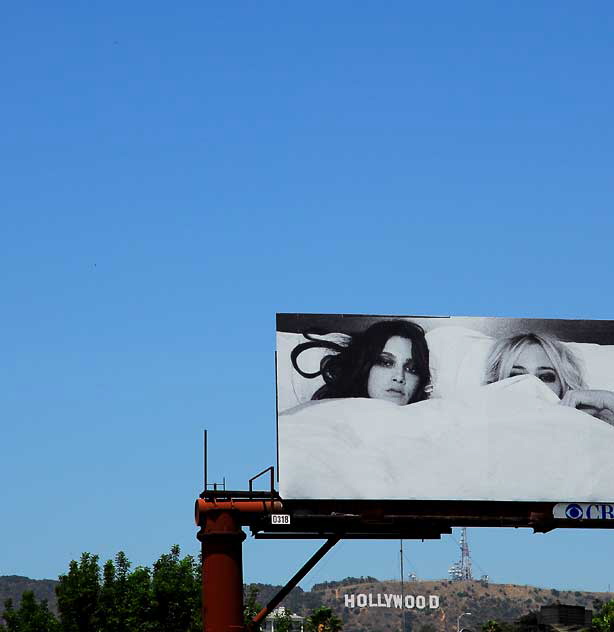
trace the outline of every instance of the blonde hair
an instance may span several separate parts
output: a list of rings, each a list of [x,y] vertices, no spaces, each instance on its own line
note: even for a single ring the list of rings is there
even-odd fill
[[[539,345],[546,354],[562,385],[561,397],[568,391],[586,388],[581,363],[574,353],[562,342],[546,334],[527,333],[498,340],[493,346],[486,361],[486,383],[493,383],[509,377],[513,366],[520,353],[529,345]]]

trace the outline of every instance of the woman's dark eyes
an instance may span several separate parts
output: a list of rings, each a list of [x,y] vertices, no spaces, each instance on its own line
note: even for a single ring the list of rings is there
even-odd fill
[[[537,375],[538,378],[545,383],[555,383],[557,379],[556,374],[552,373],[542,373]],[[525,375],[529,372],[518,370],[514,370],[510,372],[510,377],[513,377],[521,375]]]
[[[552,383],[556,382],[556,377],[557,376],[552,373],[543,373],[545,374],[541,374],[538,376],[540,380],[546,383]]]
[[[391,358],[383,357],[379,357],[377,360],[377,365],[387,368],[393,368],[397,362]],[[405,372],[414,374],[418,372],[417,371],[413,364],[407,364],[403,367]]]

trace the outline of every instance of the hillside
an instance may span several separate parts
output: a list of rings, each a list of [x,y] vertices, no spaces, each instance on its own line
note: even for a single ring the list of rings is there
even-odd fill
[[[509,584],[484,584],[479,581],[451,582],[447,580],[405,582],[404,594],[410,597],[410,604],[419,594],[425,597],[426,605],[425,609],[405,609],[406,627],[414,632],[420,632],[421,628],[429,624],[430,632],[452,632],[456,630],[458,615],[466,611],[473,614],[463,619],[463,626],[477,631],[489,618],[512,622],[542,606],[558,602],[571,605],[579,605],[592,609],[595,601],[607,601],[614,596],[606,593],[567,591]],[[298,614],[305,615],[317,605],[328,605],[344,622],[344,632],[378,631],[383,632],[401,629],[401,608],[385,607],[385,595],[401,595],[400,581],[380,581],[370,578],[363,580],[354,578],[337,582],[327,582],[315,585],[310,592],[294,591],[286,600],[284,605]],[[371,596],[373,607],[358,607],[358,595]],[[259,599],[265,603],[273,592],[273,586],[259,592]],[[439,608],[428,608],[429,596],[439,597]],[[383,607],[377,607],[378,593]],[[345,606],[347,594],[351,607]],[[351,608],[352,595],[355,603]]]
[[[464,612],[473,613],[463,619],[463,626],[477,632],[486,620],[495,619],[511,622],[532,611],[536,611],[542,606],[557,602],[593,608],[595,600],[602,602],[614,598],[613,594],[592,592],[566,591],[509,584],[484,584],[478,581],[451,582],[446,580],[404,582],[404,594],[417,605],[423,603],[416,597],[424,595],[426,608],[405,609],[407,630],[420,632],[423,627],[430,624],[424,632],[455,632],[458,615]],[[387,598],[393,606],[393,595],[401,595],[400,582],[391,580],[379,581],[374,578],[347,578],[343,580],[315,584],[310,592],[295,588],[282,604],[297,614],[305,616],[320,605],[329,606],[344,622],[344,632],[384,632],[401,630],[401,609],[396,607],[377,607],[378,600],[384,606]],[[51,610],[58,612],[54,589],[58,582],[54,580],[34,580],[18,576],[0,576],[0,606],[9,597],[17,603],[24,591],[32,590],[38,599],[47,599]],[[258,589],[258,601],[265,604],[280,587],[266,584],[249,584],[246,591],[252,586]],[[439,597],[439,607],[431,609],[429,607],[429,596]],[[370,594],[373,607],[360,607],[360,602],[369,599]],[[346,594],[349,603],[346,607]]]
[[[14,604],[19,604],[23,592],[32,591],[38,600],[46,599],[48,603],[50,610],[57,613],[57,605],[55,593],[55,586],[59,583],[55,580],[35,580],[21,576],[12,575],[8,576],[0,576],[0,616],[3,609],[4,603],[9,598],[13,600]]]

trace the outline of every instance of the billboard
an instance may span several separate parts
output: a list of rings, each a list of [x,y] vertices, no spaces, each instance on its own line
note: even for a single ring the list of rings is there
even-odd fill
[[[280,494],[283,499],[494,501],[605,503],[614,501],[614,321],[543,320],[493,318],[277,314],[278,469]]]

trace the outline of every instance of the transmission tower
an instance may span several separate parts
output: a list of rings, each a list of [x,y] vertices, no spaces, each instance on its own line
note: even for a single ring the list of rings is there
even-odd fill
[[[462,527],[460,545],[461,556],[460,561],[454,563],[450,568],[448,572],[452,581],[470,580],[473,579],[472,574],[471,561],[467,536],[467,529]]]

